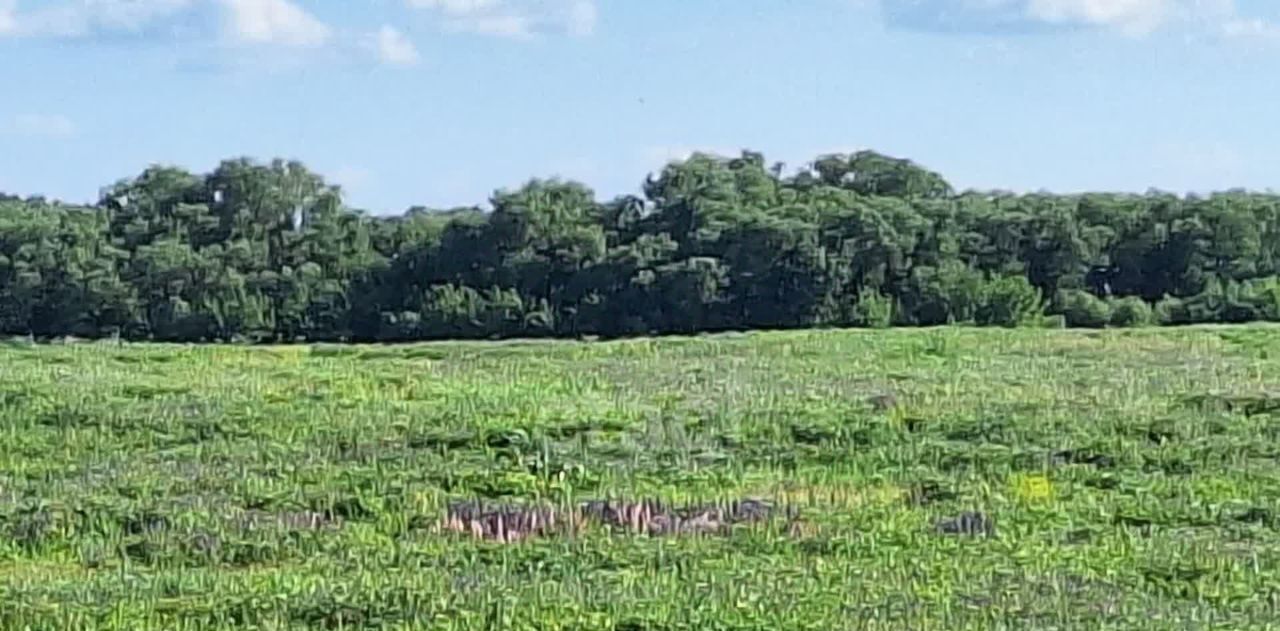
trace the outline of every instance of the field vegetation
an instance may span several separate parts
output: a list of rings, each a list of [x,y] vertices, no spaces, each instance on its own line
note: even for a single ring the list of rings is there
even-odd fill
[[[460,342],[401,345],[187,346],[92,343],[39,346],[15,341],[0,351],[0,629],[101,629],[813,629],[1081,628],[1094,629],[1275,628],[1280,599],[1280,329],[1252,326],[1098,331],[966,328],[788,332],[600,342]]]

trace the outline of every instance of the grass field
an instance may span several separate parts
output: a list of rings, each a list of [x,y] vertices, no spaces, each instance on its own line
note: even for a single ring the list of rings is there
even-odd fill
[[[1243,327],[1115,332],[950,329],[917,331],[780,333],[602,343],[518,343],[274,348],[82,345],[0,347],[0,629],[655,629],[1280,628],[1280,511],[1280,328]],[[487,500],[491,505],[449,508],[460,500]]]

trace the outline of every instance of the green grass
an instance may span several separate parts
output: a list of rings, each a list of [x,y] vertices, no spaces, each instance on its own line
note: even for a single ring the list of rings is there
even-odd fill
[[[947,329],[921,331],[780,333],[598,343],[495,343],[273,348],[84,345],[0,347],[0,629],[643,629],[1280,628],[1280,430],[1280,329],[1259,326],[1118,332]],[[439,532],[447,501],[468,498],[563,507],[590,499],[656,498],[675,503],[716,502],[748,496],[799,508],[801,528],[761,523],[714,535],[651,536],[598,529],[507,544]],[[943,534],[935,524],[969,511],[981,511],[996,523],[992,537]],[[872,399],[891,392],[897,404],[886,408]]]

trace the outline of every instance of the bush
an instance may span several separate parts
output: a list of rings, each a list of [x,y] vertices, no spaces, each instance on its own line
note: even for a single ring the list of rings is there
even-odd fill
[[[1249,301],[1248,288],[1233,280],[1217,280],[1208,284],[1204,291],[1184,302],[1192,322],[1209,322],[1242,323],[1259,319],[1255,306]]]
[[[1170,296],[1166,296],[1156,304],[1154,308],[1154,317],[1157,323],[1161,325],[1175,325],[1190,324],[1193,320],[1184,301],[1175,297]]]
[[[1242,283],[1231,283],[1227,292],[1227,307],[1222,319],[1227,322],[1245,322],[1257,320],[1268,321],[1280,321],[1280,277],[1267,277],[1250,280]]]
[[[884,295],[877,291],[864,291],[859,295],[854,308],[853,320],[855,325],[859,327],[883,329],[892,326],[894,315],[894,304],[892,298]]]
[[[1108,303],[1090,293],[1080,290],[1064,290],[1059,293],[1058,300],[1058,309],[1065,318],[1068,326],[1073,327],[1096,328],[1104,328],[1111,322],[1111,308]]]
[[[1110,301],[1111,316],[1110,321],[1111,326],[1126,328],[1132,328],[1149,326],[1154,320],[1153,310],[1145,301],[1138,297],[1131,296]]]
[[[1044,302],[1041,292],[1023,276],[1007,276],[989,280],[984,285],[981,291],[980,302],[975,318],[976,324],[1010,327],[1030,323],[1044,314]]]
[[[985,282],[982,273],[955,261],[950,261],[940,267],[922,266],[914,269],[907,287],[899,289],[898,295],[905,312],[903,322],[923,326],[973,322],[982,298]]]
[[[1248,293],[1261,319],[1274,322],[1280,320],[1280,277],[1272,277],[1248,281]]]

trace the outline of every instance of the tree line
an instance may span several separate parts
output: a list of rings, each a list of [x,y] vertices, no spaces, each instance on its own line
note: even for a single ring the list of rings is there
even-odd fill
[[[228,160],[206,175],[160,165],[106,188],[95,205],[77,206],[0,195],[0,333],[41,338],[68,336],[174,341],[398,341],[449,338],[620,336],[770,328],[926,326],[954,323],[1099,327],[1280,320],[1280,196],[1239,191],[1189,197],[1165,193],[1053,195],[955,190],[941,175],[909,161],[871,152],[823,156],[793,173],[752,151],[732,158],[697,154],[646,178],[641,194],[601,201],[583,184],[541,179],[493,194],[487,208],[411,209],[399,216],[375,216],[345,206],[340,190],[297,162]]]

